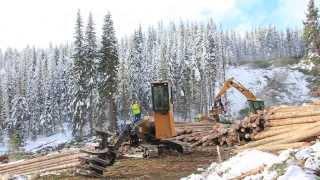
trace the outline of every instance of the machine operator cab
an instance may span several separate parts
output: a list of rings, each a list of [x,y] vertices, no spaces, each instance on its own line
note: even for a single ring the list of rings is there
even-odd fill
[[[160,139],[169,138],[170,138],[176,135],[175,124],[174,126],[173,109],[173,105],[171,95],[171,88],[168,81],[159,81],[151,83],[152,100],[153,112],[154,122],[155,124],[156,138]]]

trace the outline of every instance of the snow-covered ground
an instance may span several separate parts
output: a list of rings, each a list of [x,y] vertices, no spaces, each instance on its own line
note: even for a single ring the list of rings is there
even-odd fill
[[[309,71],[307,72],[311,72],[316,66],[317,65],[313,62],[316,62],[313,60],[319,59],[319,55],[318,55],[315,53],[309,53],[307,57],[308,58],[301,59],[299,63],[297,64],[292,65],[291,67],[295,69],[299,69]]]
[[[217,163],[212,163],[208,169],[203,172],[199,174],[193,174],[180,180],[226,180],[238,177],[244,173],[257,169],[261,168],[260,173],[245,177],[244,180],[272,180],[276,179],[283,180],[313,180],[318,178],[315,174],[320,171],[320,142],[318,142],[312,146],[299,150],[286,150],[281,152],[278,156],[273,154],[268,153],[255,150],[248,150],[238,154],[226,161],[219,164]]]
[[[46,137],[39,137],[35,140],[29,139],[27,140],[22,148],[27,152],[35,152],[40,149],[42,148],[49,147],[55,147],[59,145],[64,143],[69,142],[72,140],[72,136],[71,131],[64,131],[66,132],[62,132]],[[4,139],[4,143],[0,144],[0,154],[4,154],[8,152],[9,148],[9,140],[10,139],[6,138]]]
[[[308,76],[302,73],[297,70],[284,67],[275,67],[271,68],[263,69],[252,68],[248,66],[240,66],[236,67],[229,67],[226,72],[226,79],[233,77],[239,82],[245,86],[253,92],[259,99],[263,99],[266,105],[283,104],[297,104],[302,103],[311,99],[309,95],[309,91],[307,79]],[[240,110],[248,107],[245,97],[241,93],[234,89],[232,89],[227,92],[227,98],[229,102],[227,106],[233,117],[238,116]]]
[[[40,149],[40,148],[49,147],[54,147],[64,143],[69,142],[72,140],[72,135],[71,131],[65,131],[67,132],[63,132],[55,134],[51,136],[45,137],[38,137],[35,141],[31,140],[28,140],[25,145],[24,147],[25,151],[30,152],[34,152]]]

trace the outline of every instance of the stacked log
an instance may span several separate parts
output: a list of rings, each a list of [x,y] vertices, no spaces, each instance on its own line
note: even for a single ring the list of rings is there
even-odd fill
[[[173,138],[172,139],[172,140],[185,142],[190,143],[192,147],[201,146],[210,146],[214,145],[219,144],[219,145],[228,144],[232,145],[235,140],[237,143],[237,138],[236,133],[232,132],[232,130],[225,127],[225,125],[220,123],[199,122],[197,123],[190,123],[180,124],[176,125],[177,129],[177,136]]]
[[[314,102],[300,106],[274,106],[263,111],[259,111],[255,114],[251,114],[240,121],[235,121],[231,124],[228,125],[219,123],[199,123],[187,123],[191,125],[188,125],[181,123],[176,125],[178,134],[174,139],[190,143],[193,147],[200,146],[226,145],[227,146],[239,145],[245,142],[245,145],[239,146],[238,151],[249,148],[255,148],[261,150],[272,151],[281,150],[290,147],[295,148],[310,145],[310,141],[320,135],[320,130],[318,130],[320,125],[320,102]]]
[[[238,147],[236,151],[237,152],[250,148],[267,151],[273,151],[271,152],[292,148],[298,148],[302,147],[307,146],[320,135],[320,104],[317,102],[301,106],[287,106],[273,107],[269,109],[264,112],[265,125],[265,129],[264,131],[253,134],[252,141],[244,145]]]
[[[238,144],[243,140],[248,141],[254,136],[252,135],[261,131],[265,128],[265,119],[264,121],[263,111],[260,111],[256,114],[252,114],[241,121],[235,121],[231,124],[215,123],[204,122],[190,123],[176,123],[177,132],[177,136],[171,139],[185,142],[190,143],[192,147],[203,146],[213,146],[217,145],[222,146],[232,146]]]
[[[175,124],[177,135],[184,134],[189,134],[193,132],[198,132],[211,130],[214,124],[215,123],[206,121],[202,121],[200,122],[185,122],[175,123]]]
[[[10,163],[0,165],[0,177],[6,177],[15,175],[36,176],[41,176],[53,174],[56,175],[58,174],[81,175],[93,177],[101,177],[104,167],[101,165],[106,161],[96,158],[97,162],[101,162],[97,164],[93,162],[92,158],[89,154],[81,152],[78,148],[75,150],[65,150],[67,151],[57,153],[57,152],[43,156],[31,159],[26,160],[22,160]]]
[[[241,121],[240,122],[238,131],[240,138],[240,140],[250,141],[256,134],[264,130],[266,126],[266,123],[264,115],[264,111],[259,111],[255,114],[251,114],[247,117],[246,117]]]

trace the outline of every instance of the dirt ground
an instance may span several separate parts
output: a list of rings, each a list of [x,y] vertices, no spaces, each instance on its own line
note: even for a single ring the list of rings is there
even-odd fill
[[[196,151],[191,154],[187,155],[176,154],[172,155],[163,155],[159,158],[147,159],[138,159],[126,158],[118,160],[114,165],[106,169],[105,174],[107,179],[127,179],[168,180],[173,180],[190,175],[191,173],[196,172],[198,168],[206,169],[210,163],[218,161],[217,154],[215,149],[204,152]],[[227,151],[222,152],[223,159],[226,159],[229,155]]]
[[[180,177],[185,177],[193,173],[199,172],[198,169],[200,168],[205,169],[213,162],[218,161],[218,158],[216,148],[211,148],[213,149],[208,149],[199,151],[195,151],[190,154],[178,154],[162,155],[159,157],[150,159],[136,158],[132,158],[120,157],[115,163],[115,164],[107,168],[104,173],[105,178],[99,178],[98,179],[117,180],[132,180],[130,179],[139,180],[174,180],[182,178]],[[97,180],[98,178],[79,177],[63,177],[51,176],[47,177],[37,178],[37,180]],[[229,151],[225,149],[221,149],[222,160],[226,159],[230,156]]]

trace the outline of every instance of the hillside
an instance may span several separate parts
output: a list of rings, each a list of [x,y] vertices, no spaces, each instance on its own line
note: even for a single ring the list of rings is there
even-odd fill
[[[259,99],[264,99],[266,106],[281,104],[300,104],[307,101],[311,100],[309,85],[308,79],[310,76],[306,75],[298,70],[288,67],[290,66],[280,67],[274,67],[262,68],[252,67],[248,65],[242,65],[237,67],[233,66],[229,67],[226,72],[226,79],[233,77],[242,84],[251,90]],[[241,93],[234,89],[231,89],[227,94],[227,98],[229,102],[228,107],[233,117],[239,116],[239,111],[247,107],[246,99]]]

